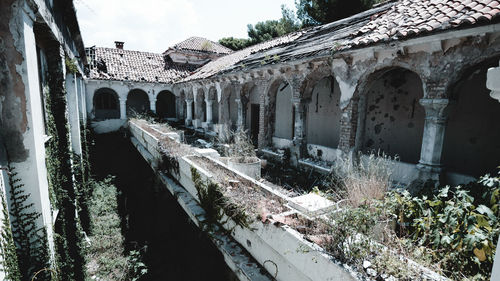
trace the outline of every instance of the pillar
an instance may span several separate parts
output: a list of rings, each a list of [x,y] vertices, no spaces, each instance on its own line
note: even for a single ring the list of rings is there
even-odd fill
[[[127,119],[126,106],[126,98],[121,98],[119,99],[120,105],[120,119]]]
[[[442,165],[441,160],[443,148],[446,125],[450,106],[450,99],[421,99],[420,103],[424,108],[426,113],[420,161],[417,167],[419,171],[419,179],[424,181],[431,180],[439,183],[442,178]]]
[[[500,67],[494,67],[496,68],[492,68],[488,69],[487,76],[487,88],[492,91],[491,92],[490,96],[500,102]]]
[[[208,124],[212,124],[213,122],[213,114],[212,110],[213,100],[206,100],[206,107],[207,117],[206,121]]]
[[[193,118],[192,111],[192,106],[193,100],[191,99],[186,99],[186,106],[187,114],[185,122],[186,126],[187,126],[191,125],[192,121],[192,116]]]
[[[244,112],[242,100],[239,98],[235,99],[235,100],[238,106],[238,111],[237,126],[237,130],[243,130],[244,128]]]
[[[157,99],[155,98],[151,98],[150,101],[150,108],[151,112],[156,113],[156,103]]]

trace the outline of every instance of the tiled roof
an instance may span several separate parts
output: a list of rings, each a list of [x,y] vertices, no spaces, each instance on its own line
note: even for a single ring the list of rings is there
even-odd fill
[[[484,22],[485,23],[500,15],[500,2],[497,0],[401,0],[385,12],[375,16],[370,22],[353,34],[355,37],[351,44],[356,45],[364,45],[384,41],[397,40],[411,36],[417,36],[422,34],[455,28],[466,25],[472,25]]]
[[[251,68],[258,68],[264,65],[279,63],[310,57],[316,57],[330,55],[332,50],[339,51],[380,43],[422,36],[442,31],[496,22],[500,19],[500,0],[399,0],[386,3],[367,11],[339,21],[307,29],[265,42],[236,52],[211,62],[200,68],[192,75],[182,80],[183,82],[210,77],[214,75]]]
[[[172,83],[189,75],[190,72],[195,69],[191,66],[175,64],[167,58],[160,54],[127,50],[112,48],[93,47],[88,49],[87,56],[92,59],[89,77],[91,79],[126,81],[149,82]]]
[[[172,49],[182,50],[186,50],[200,52],[223,54],[223,55],[232,53],[232,50],[218,43],[204,38],[198,37],[191,37],[173,46]]]
[[[192,75],[184,79],[183,81],[187,81],[199,79],[206,78],[225,70],[230,67],[235,65],[239,62],[243,60],[252,54],[255,53],[270,49],[277,46],[286,44],[292,42],[301,36],[305,32],[301,31],[285,35],[281,37],[275,38],[265,42],[254,45],[244,49],[225,56],[210,62],[201,68]]]

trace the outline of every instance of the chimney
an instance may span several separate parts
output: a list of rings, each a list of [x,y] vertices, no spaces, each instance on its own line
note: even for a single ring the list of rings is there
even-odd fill
[[[116,41],[114,42],[117,49],[123,49],[124,44],[125,43],[120,41]]]

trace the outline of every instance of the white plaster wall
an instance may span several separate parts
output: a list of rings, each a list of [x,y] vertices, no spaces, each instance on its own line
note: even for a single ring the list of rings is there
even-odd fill
[[[128,95],[131,90],[138,89],[143,91],[147,93],[148,97],[148,108],[150,107],[149,100],[155,100],[157,96],[160,92],[165,90],[173,92],[173,84],[148,83],[125,81],[97,80],[85,80],[86,104],[85,104],[87,114],[90,119],[94,118],[93,98],[96,91],[101,88],[109,88],[115,91],[118,95],[120,99],[125,99],[126,101]]]
[[[447,170],[478,177],[486,173],[494,171],[500,164],[500,103],[490,96],[490,92],[486,87],[486,76],[487,66],[474,73],[468,77],[465,77],[457,87],[454,96],[457,100],[456,104],[452,107],[446,129],[443,151],[443,163]]]
[[[292,91],[290,85],[282,82],[279,86],[276,95],[275,121],[274,137],[288,139],[292,139],[294,126],[293,121],[293,112],[292,95]]]
[[[66,74],[66,94],[68,113],[68,117],[71,145],[72,151],[80,156],[82,152],[81,144],[80,121],[78,90],[78,82],[75,74]]]
[[[20,17],[22,21],[21,25],[14,28],[18,29],[11,33],[20,35],[15,42],[17,48],[24,56],[24,62],[16,68],[21,75],[25,87],[27,124],[27,128],[23,135],[23,145],[29,151],[29,155],[25,161],[12,164],[18,174],[17,176],[21,179],[27,193],[31,194],[27,203],[33,203],[33,210],[42,214],[37,221],[39,227],[46,227],[48,236],[49,248],[52,254],[54,249],[53,239],[52,216],[48,189],[47,172],[45,164],[45,129],[43,119],[42,104],[40,92],[39,76],[35,38],[33,31],[33,20],[23,11]]]
[[[272,140],[273,145],[275,148],[282,149],[288,148],[292,146],[293,145],[293,141],[289,139],[285,139],[281,138],[273,137]]]
[[[312,157],[324,161],[333,162],[341,157],[342,153],[341,150],[324,146],[312,144],[308,144],[307,147],[308,154]]]
[[[341,111],[339,106],[340,100],[340,89],[337,82],[331,77],[321,79],[314,88],[312,94],[311,101],[308,106],[307,115],[307,143],[314,144],[334,148],[338,148],[339,138]]]
[[[371,84],[363,94],[366,95],[366,104],[365,127],[364,136],[362,145],[365,152],[374,151],[381,151],[389,155],[394,156],[398,155],[402,162],[412,163],[416,164],[419,160],[423,134],[423,129],[425,118],[425,110],[418,102],[423,96],[422,84],[420,78],[414,73],[401,69],[395,69],[386,73]]]

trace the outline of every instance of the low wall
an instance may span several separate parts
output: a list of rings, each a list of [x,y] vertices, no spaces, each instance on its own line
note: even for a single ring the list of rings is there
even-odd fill
[[[230,268],[237,273],[240,280],[269,280],[273,279],[287,281],[314,281],[357,280],[356,273],[349,272],[344,265],[338,264],[317,245],[303,239],[302,235],[290,227],[277,223],[263,222],[259,220],[253,221],[249,229],[236,226],[234,221],[225,217],[220,221],[224,222],[221,227],[231,231],[231,237],[225,237],[223,241],[235,240],[239,248],[243,248],[242,252],[247,252],[257,263],[249,269],[244,268],[237,262],[231,254],[226,255],[218,240],[214,240],[219,249],[223,253]],[[200,226],[199,217],[193,210],[202,211],[197,203],[198,199],[196,189],[191,176],[191,167],[195,168],[203,179],[211,179],[215,176],[211,172],[204,169],[192,161],[192,157],[204,157],[222,169],[228,169],[223,163],[217,160],[213,153],[205,151],[200,151],[191,156],[185,156],[179,159],[179,173],[171,176],[180,184],[176,184],[169,177],[158,171],[158,173],[168,189],[174,194],[181,205],[196,224]],[[131,140],[138,150],[155,170],[161,158],[158,149],[158,139],[132,122],[129,122]],[[253,179],[236,171],[231,171],[242,181],[250,182],[272,196],[279,196],[284,202],[288,202],[289,198]],[[263,267],[267,271],[266,275],[252,269]],[[204,156],[207,152],[210,156]]]

